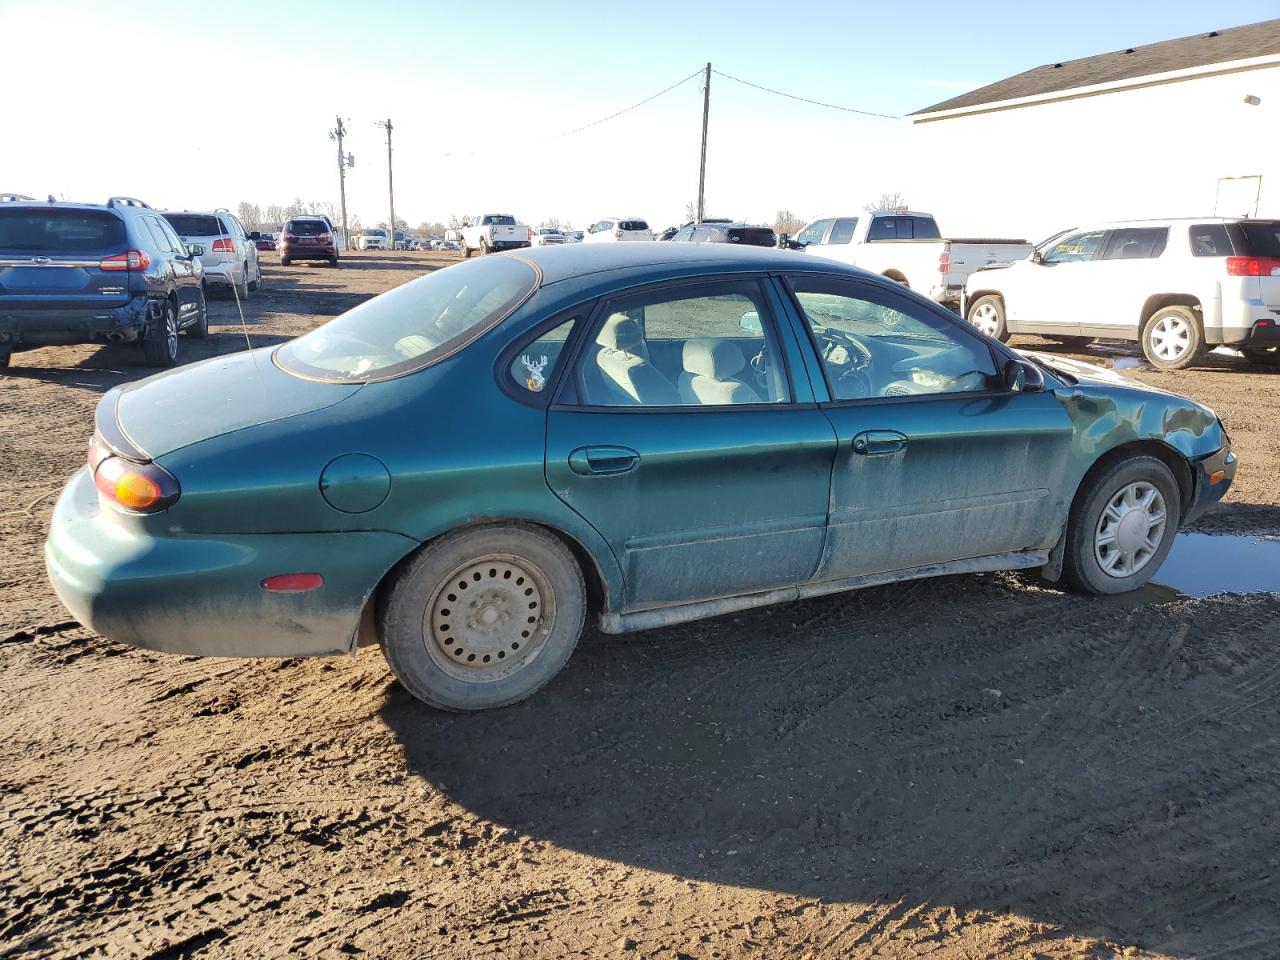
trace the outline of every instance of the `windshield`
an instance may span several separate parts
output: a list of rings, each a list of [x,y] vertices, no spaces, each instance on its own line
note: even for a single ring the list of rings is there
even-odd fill
[[[422,369],[456,352],[505,318],[537,288],[541,274],[527,261],[511,256],[487,257],[441,269],[363,303],[321,327],[280,347],[274,356],[278,367],[305,378],[348,383],[387,379]]]

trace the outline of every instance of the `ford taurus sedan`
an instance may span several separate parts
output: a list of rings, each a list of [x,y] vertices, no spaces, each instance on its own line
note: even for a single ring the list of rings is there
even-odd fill
[[[566,664],[590,615],[605,633],[632,631],[773,603],[937,574],[1024,569],[1092,594],[1132,591],[1157,572],[1179,527],[1223,497],[1237,469],[1223,425],[1208,408],[1087,365],[1020,354],[897,284],[833,262],[715,244],[607,244],[524,250],[442,268],[374,299],[285,345],[213,359],[113,390],[100,402],[87,462],[60,496],[45,553],[54,588],[75,616],[108,638],[156,650],[227,657],[343,654],[376,642],[406,690],[434,707],[470,711],[508,704],[533,694]]]

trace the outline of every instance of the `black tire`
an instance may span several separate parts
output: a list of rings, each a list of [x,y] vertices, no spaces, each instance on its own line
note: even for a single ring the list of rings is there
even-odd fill
[[[339,263],[339,259],[336,255],[328,260],[328,263],[331,268],[337,268]]]
[[[449,711],[474,711],[513,704],[533,694],[559,672],[570,657],[581,634],[586,612],[586,593],[582,574],[571,552],[556,537],[540,529],[519,523],[468,528],[439,538],[401,566],[395,574],[378,618],[383,651],[392,672],[410,694],[430,706]],[[468,601],[465,590],[472,589],[475,599]]]
[[[1274,368],[1280,367],[1280,347],[1270,347],[1268,348],[1242,348],[1241,352],[1246,359],[1252,363],[1263,366]]]
[[[1164,370],[1175,370],[1182,369],[1197,361],[1207,352],[1199,319],[1190,307],[1178,305],[1166,307],[1155,311],[1143,326],[1141,334],[1141,344],[1144,355],[1154,368]]]
[[[8,369],[10,365],[12,354],[12,348],[0,349],[0,370]]]
[[[1076,495],[1068,522],[1062,579],[1075,589],[1092,594],[1117,594],[1137,589],[1149,581],[1158,570],[1173,544],[1181,518],[1181,502],[1178,484],[1168,466],[1156,457],[1140,456],[1121,460],[1086,480]],[[1095,544],[1107,532],[1113,533],[1118,543],[1141,535],[1132,528],[1124,530],[1124,521],[1107,517],[1108,531],[1102,528],[1104,513],[1133,485],[1155,488],[1162,502],[1164,519],[1153,550],[1134,550],[1133,571],[1126,575],[1123,562],[1117,565],[1117,573],[1108,572],[1102,560],[1116,555]],[[1149,512],[1146,517],[1135,518],[1138,528],[1151,517]],[[1122,508],[1120,512],[1123,517],[1129,508]]]
[[[287,257],[280,257],[280,263],[282,267],[287,267],[291,265],[291,259]]]
[[[247,261],[243,264],[242,271],[242,277],[240,283],[233,283],[234,289],[234,295],[238,300],[243,301],[247,299],[249,294],[248,271]]]
[[[464,243],[461,244],[461,248],[462,254],[464,259],[469,259],[471,256],[471,249]]]
[[[260,289],[261,281],[261,268],[259,263],[258,268],[258,275],[256,279],[248,281],[247,285],[247,289],[252,292],[256,292]],[[247,263],[246,265],[245,272],[246,278],[249,277]]]
[[[176,311],[171,300],[165,300],[162,305],[160,318],[148,331],[142,342],[145,362],[148,366],[166,368],[171,368],[177,365],[178,355],[178,332]]]
[[[206,294],[203,285],[199,291],[198,308],[199,306],[197,321],[186,328],[186,335],[196,339],[203,339],[207,337],[209,330]]]
[[[1048,339],[1058,343],[1069,349],[1083,349],[1092,343],[1095,338],[1083,336],[1057,335],[1044,335]]]
[[[1002,342],[1007,342],[1010,336],[1007,330],[1003,298],[997,295],[984,295],[971,303],[967,309],[966,320],[977,329]]]

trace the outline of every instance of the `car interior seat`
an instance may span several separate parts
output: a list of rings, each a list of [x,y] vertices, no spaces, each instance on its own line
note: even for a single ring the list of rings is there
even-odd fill
[[[749,385],[735,378],[747,364],[740,347],[730,341],[705,338],[689,340],[685,343],[682,356],[684,371],[680,376],[679,389],[681,399],[684,404],[713,405],[760,403],[760,397]]]
[[[596,360],[604,385],[611,395],[611,403],[615,405],[674,405],[679,403],[679,393],[675,387],[649,360],[648,350],[639,321],[622,313],[615,313],[606,320],[596,339],[599,349]]]

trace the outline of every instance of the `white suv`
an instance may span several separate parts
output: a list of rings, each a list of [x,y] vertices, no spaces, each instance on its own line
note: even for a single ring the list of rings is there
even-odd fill
[[[1208,218],[1124,222],[1065,230],[1038,245],[1029,259],[973,273],[966,282],[963,308],[967,319],[985,333],[1005,341],[1013,333],[1038,334],[1076,347],[1098,338],[1138,341],[1153,367],[1176,370],[1194,362],[1213,345],[1227,345],[1240,350],[1251,362],[1280,367],[1280,221]]]
[[[211,289],[233,290],[240,300],[247,298],[250,292],[258,290],[262,280],[262,272],[256,244],[248,235],[240,221],[228,211],[221,209],[209,212],[165,211],[161,213],[185,244],[201,246],[205,251],[200,258],[204,273],[205,284]]]
[[[653,234],[646,221],[639,218],[606,218],[592,225],[583,236],[585,242],[647,241],[653,240]]]

